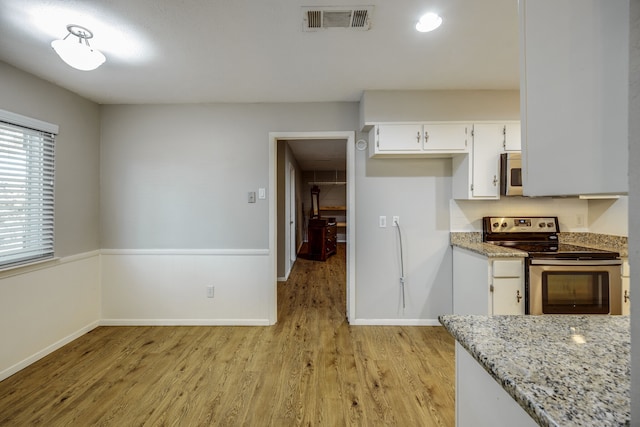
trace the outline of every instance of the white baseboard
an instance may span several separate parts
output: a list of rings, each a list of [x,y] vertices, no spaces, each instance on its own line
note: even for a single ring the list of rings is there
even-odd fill
[[[272,326],[268,319],[103,319],[98,323],[102,326]]]
[[[349,323],[354,326],[441,326],[441,323],[436,319],[355,319]]]
[[[5,379],[46,356],[78,338],[99,326],[100,321],[95,321],[73,333],[39,351],[27,358],[0,372],[0,381]]]

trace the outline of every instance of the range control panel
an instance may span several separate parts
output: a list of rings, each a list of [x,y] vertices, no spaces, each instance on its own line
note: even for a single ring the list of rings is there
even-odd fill
[[[485,232],[496,233],[533,233],[537,232],[544,233],[555,233],[559,232],[558,217],[483,217]]]

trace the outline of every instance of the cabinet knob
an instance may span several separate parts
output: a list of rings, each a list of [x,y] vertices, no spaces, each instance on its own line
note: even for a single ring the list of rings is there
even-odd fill
[[[517,290],[516,297],[518,304],[521,300],[522,298],[522,295],[521,295],[519,290]]]

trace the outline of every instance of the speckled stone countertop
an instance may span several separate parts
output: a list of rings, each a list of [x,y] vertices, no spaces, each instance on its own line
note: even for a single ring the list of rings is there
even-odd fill
[[[454,246],[464,248],[488,257],[526,257],[528,253],[518,250],[499,246],[482,242],[482,232],[451,232],[450,237],[451,245]],[[560,232],[558,240],[562,243],[568,243],[600,249],[616,251],[619,252],[622,259],[628,257],[627,237],[607,235],[594,233]]]
[[[515,249],[504,247],[497,245],[482,242],[482,232],[451,232],[450,237],[451,245],[463,248],[480,254],[489,257],[511,257],[522,258],[527,256],[526,252]]]
[[[630,323],[629,316],[574,315],[516,316],[477,316],[443,315],[438,319],[456,339],[505,390],[542,426],[630,426]]]

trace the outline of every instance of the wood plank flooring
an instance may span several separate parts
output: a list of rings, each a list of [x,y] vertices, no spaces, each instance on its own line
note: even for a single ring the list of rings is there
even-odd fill
[[[321,262],[298,259],[288,281],[278,285],[279,323],[271,327],[99,327],[0,383],[0,425],[5,426],[215,426],[454,426],[454,341],[442,327],[389,327],[349,326],[345,319],[345,247],[341,244],[337,255]]]

